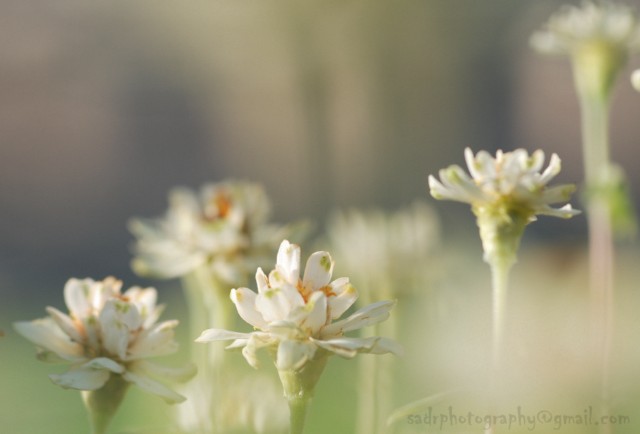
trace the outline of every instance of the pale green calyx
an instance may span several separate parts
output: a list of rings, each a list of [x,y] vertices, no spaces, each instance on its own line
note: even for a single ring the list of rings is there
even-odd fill
[[[570,184],[548,187],[547,184],[559,173],[561,164],[559,157],[553,153],[548,167],[543,171],[544,151],[538,150],[530,155],[523,149],[507,152],[498,151],[495,158],[485,151],[481,151],[475,155],[468,147],[465,151],[465,158],[471,177],[459,166],[453,165],[439,172],[440,180],[430,175],[429,182],[431,195],[435,198],[469,203],[476,215],[485,254],[485,260],[491,263],[498,261],[508,264],[513,263],[519,242],[526,225],[536,219],[536,215],[548,215],[565,218],[569,218],[579,213],[568,204],[559,208],[551,208],[551,204],[567,201],[575,190],[575,186]]]
[[[603,98],[607,97],[617,74],[623,68],[630,53],[640,50],[640,23],[637,15],[631,7],[607,1],[596,3],[584,1],[581,6],[565,5],[549,19],[543,29],[533,34],[531,38],[531,45],[540,52],[550,54],[566,54],[572,57],[577,89],[584,96]]]

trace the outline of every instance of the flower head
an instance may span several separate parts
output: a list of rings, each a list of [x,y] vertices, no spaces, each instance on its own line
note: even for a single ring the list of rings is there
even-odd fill
[[[507,152],[498,151],[495,158],[486,152],[481,151],[475,155],[468,147],[465,151],[465,158],[471,177],[459,166],[454,165],[440,171],[440,181],[429,175],[429,184],[432,196],[437,199],[445,199],[469,203],[478,220],[485,253],[485,260],[490,262],[496,259],[511,261],[515,260],[515,253],[525,226],[536,219],[536,215],[547,215],[565,218],[569,218],[579,213],[568,204],[559,208],[551,208],[551,204],[567,201],[576,187],[570,184],[551,187],[546,186],[560,172],[561,162],[557,155],[553,153],[548,167],[543,171],[544,155],[543,151],[539,150],[530,155],[523,149]]]
[[[215,276],[225,282],[236,283],[244,281],[246,275],[260,264],[282,236],[283,228],[267,224],[270,207],[267,197],[260,185],[243,182],[225,182],[203,186],[199,193],[183,188],[171,190],[169,197],[169,209],[163,218],[150,220],[137,218],[131,221],[129,227],[137,239],[132,267],[140,275],[167,278],[179,277],[204,264],[208,264]]]
[[[538,214],[567,218],[579,213],[568,204],[560,208],[552,208],[550,204],[566,201],[575,190],[575,185],[561,185],[549,188],[545,187],[561,170],[561,161],[557,155],[553,153],[548,167],[540,173],[544,162],[544,152],[539,150],[530,155],[523,149],[505,153],[499,150],[494,158],[484,150],[474,155],[468,147],[465,151],[465,157],[471,178],[459,166],[454,165],[440,171],[440,182],[433,176],[429,176],[429,184],[432,196],[437,199],[444,199],[470,203],[476,214],[488,212],[501,219],[509,220],[516,214],[524,216],[528,221],[533,221]]]
[[[634,10],[628,6],[607,1],[596,3],[584,1],[581,6],[566,5],[550,18],[544,29],[533,34],[531,40],[532,47],[543,53],[570,55],[573,60],[577,86],[580,91],[599,96],[607,95],[617,74],[626,62],[629,53],[640,50],[640,21]]]
[[[92,391],[102,388],[112,376],[118,376],[126,382],[135,384],[145,391],[158,395],[170,403],[181,402],[185,398],[152,377],[160,377],[171,380],[184,381],[195,375],[195,368],[191,366],[175,369],[158,365],[146,359],[173,353],[178,349],[173,330],[179,321],[173,320],[156,323],[162,311],[163,306],[156,306],[156,289],[133,287],[121,294],[121,282],[109,276],[102,281],[71,279],[65,285],[64,298],[69,311],[68,315],[53,307],[47,307],[48,317],[28,322],[19,322],[14,324],[16,331],[37,345],[40,349],[38,356],[43,361],[59,362],[72,365],[66,373],[49,375],[52,381],[64,388]]]
[[[205,330],[196,341],[203,342],[230,340],[235,341],[227,348],[242,348],[243,355],[252,366],[257,366],[256,349],[267,347],[274,351],[278,371],[299,371],[310,361],[327,352],[350,358],[361,352],[379,354],[402,351],[395,342],[381,337],[361,338],[344,337],[344,333],[383,321],[389,317],[389,311],[394,306],[394,301],[382,301],[363,308],[344,319],[336,321],[356,300],[357,292],[347,278],[331,279],[334,263],[328,252],[318,251],[309,257],[301,279],[300,274],[300,247],[285,240],[281,244],[278,252],[276,267],[267,275],[259,268],[256,274],[258,294],[247,288],[232,289],[231,296],[240,316],[257,330],[250,333],[241,333],[217,329]]]

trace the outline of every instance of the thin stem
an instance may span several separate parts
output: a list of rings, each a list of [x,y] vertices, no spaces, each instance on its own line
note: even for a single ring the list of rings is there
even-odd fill
[[[106,434],[108,426],[120,405],[128,388],[129,383],[123,380],[120,375],[112,374],[104,386],[97,390],[91,391],[83,391],[82,394],[83,401],[88,412],[91,426],[91,434]]]
[[[596,347],[600,357],[601,383],[601,398],[604,411],[608,413],[610,381],[610,360],[613,335],[614,265],[614,245],[610,205],[606,197],[602,195],[610,166],[608,133],[609,129],[609,105],[606,98],[597,98],[581,97],[581,109],[584,161],[585,169],[585,180],[588,192],[587,215],[589,238],[589,284],[592,301],[593,324]],[[602,432],[611,432],[611,428],[605,425]]]
[[[506,312],[506,305],[508,289],[508,277],[511,266],[511,262],[507,261],[494,261],[491,263],[492,283],[492,339],[493,343],[492,348],[492,366],[494,375],[501,369],[503,362],[503,347]]]
[[[309,396],[306,395],[298,398],[292,398],[288,400],[289,407],[290,411],[290,434],[303,434],[306,420],[306,417],[311,400]]]

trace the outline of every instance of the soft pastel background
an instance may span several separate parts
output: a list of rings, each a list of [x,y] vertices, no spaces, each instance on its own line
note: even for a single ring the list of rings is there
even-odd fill
[[[186,320],[178,281],[156,283],[135,277],[129,268],[132,238],[125,226],[131,216],[155,216],[164,213],[167,189],[177,185],[196,187],[205,182],[234,178],[262,182],[274,203],[274,220],[285,222],[304,217],[315,222],[319,235],[331,210],[348,207],[397,209],[418,199],[431,204],[442,219],[442,242],[437,261],[425,261],[440,281],[398,304],[405,358],[397,362],[397,405],[464,384],[472,386],[483,371],[489,325],[489,272],[483,264],[473,218],[465,205],[433,202],[427,194],[427,175],[451,163],[462,163],[462,149],[508,150],[518,147],[557,152],[564,161],[559,182],[578,182],[582,178],[577,107],[567,59],[539,57],[528,48],[528,36],[560,5],[558,1],[536,0],[327,0],[299,1],[197,0],[182,2],[60,0],[55,2],[4,0],[0,9],[0,331],[0,432],[10,434],[87,433],[88,427],[78,394],[54,387],[45,376],[59,368],[36,362],[32,345],[12,332],[11,322],[42,317],[47,304],[62,308],[62,288],[67,278],[117,276],[129,284],[156,285],[169,308],[164,317]],[[511,407],[574,413],[598,403],[588,396],[588,314],[584,266],[585,233],[584,215],[569,221],[542,219],[529,228],[513,278],[510,340],[514,371],[508,387]],[[639,334],[638,242],[626,242],[620,255],[615,356],[616,411],[631,416],[632,425],[620,426],[616,433],[637,433],[640,428]],[[352,433],[357,364],[334,358],[320,384],[308,433]],[[625,168],[639,201],[640,94],[633,92],[627,77],[640,60],[633,57],[616,90],[612,126],[613,158]],[[160,400],[133,389],[113,425],[113,432],[159,432],[171,414]],[[396,432],[428,432],[402,421]],[[597,433],[594,427],[568,427],[564,432]],[[466,394],[450,399],[462,413]],[[183,328],[180,338],[185,344],[192,339]]]

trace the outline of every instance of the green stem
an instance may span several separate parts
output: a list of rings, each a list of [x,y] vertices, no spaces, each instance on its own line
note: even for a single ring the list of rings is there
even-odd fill
[[[91,426],[91,434],[105,434],[108,426],[111,421],[124,397],[129,384],[128,382],[124,381],[120,375],[112,374],[107,382],[102,388],[92,391],[82,391],[82,395],[83,401],[88,412]]]
[[[493,338],[492,353],[492,365],[494,374],[501,369],[503,358],[503,346],[505,325],[507,293],[508,293],[508,277],[511,266],[511,263],[504,261],[495,261],[491,263],[492,283],[492,334]]]
[[[289,407],[290,411],[290,434],[303,434],[307,415],[315,387],[325,367],[328,358],[326,354],[321,354],[316,358],[309,361],[299,370],[279,370],[278,372]]]
[[[311,401],[310,397],[304,397],[300,398],[293,398],[288,401],[290,412],[290,434],[302,434],[304,430],[307,412]]]

